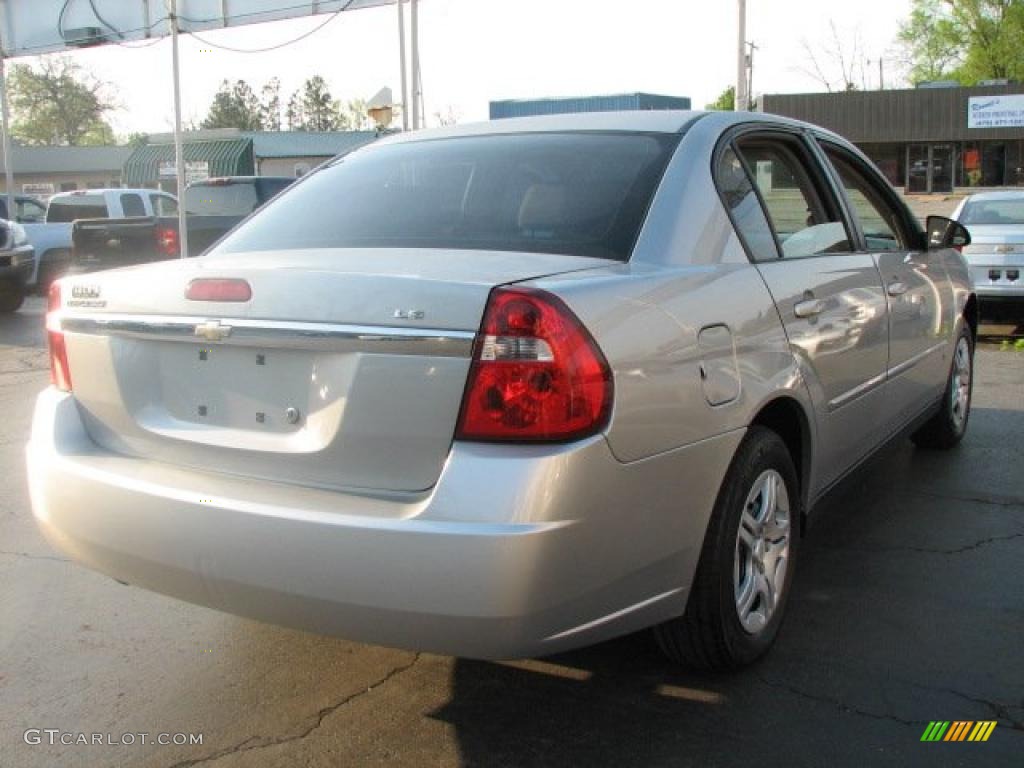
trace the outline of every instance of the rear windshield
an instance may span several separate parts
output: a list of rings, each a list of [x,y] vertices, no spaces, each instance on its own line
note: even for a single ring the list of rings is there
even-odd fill
[[[259,250],[345,247],[383,248],[394,247],[472,249],[558,253],[624,260],[629,257],[647,209],[678,136],[629,133],[550,133],[466,137],[376,146],[352,153],[303,179],[238,228],[214,250],[220,253]]]
[[[108,218],[108,212],[105,200],[102,195],[92,195],[87,194],[51,198],[47,207],[46,221],[52,223],[67,223],[78,219],[101,218]]]
[[[1012,199],[968,202],[961,213],[960,220],[963,224],[972,225],[1024,224],[1024,195],[1019,199]]]
[[[254,181],[220,184],[198,184],[188,187],[185,193],[185,206],[187,214],[198,216],[246,216],[256,210],[260,204]]]

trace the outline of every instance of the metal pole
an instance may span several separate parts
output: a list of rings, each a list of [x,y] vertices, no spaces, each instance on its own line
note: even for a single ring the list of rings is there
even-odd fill
[[[738,0],[738,32],[737,55],[737,72],[735,96],[735,110],[745,112],[748,108],[746,61],[746,33],[745,29],[746,23],[746,0]]]
[[[749,53],[747,61],[748,75],[746,96],[748,101],[748,105],[752,105],[753,101],[753,70],[755,45],[751,42],[748,44],[749,48]]]
[[[879,79],[880,85],[879,90],[884,90],[884,58],[879,57],[878,63],[879,67]]]
[[[16,210],[14,206],[14,183],[13,160],[11,150],[9,123],[9,109],[6,82],[5,62],[6,58],[2,49],[2,41],[0,41],[0,112],[2,112],[2,129],[3,133],[2,142],[3,159],[5,171],[7,219],[14,221],[17,217]]]
[[[414,130],[421,128],[420,114],[419,69],[418,11],[418,0],[410,0],[411,61],[412,99],[412,126]]]
[[[404,131],[409,130],[407,91],[407,69],[405,39],[403,0],[399,0],[396,4],[398,12],[399,56],[400,61],[401,77],[401,96],[402,126]]]
[[[169,23],[171,27],[174,104],[174,137],[177,186],[180,257],[185,259],[188,255],[188,237],[185,204],[185,191],[186,181],[181,124],[181,106],[178,31],[177,0],[168,0]]]

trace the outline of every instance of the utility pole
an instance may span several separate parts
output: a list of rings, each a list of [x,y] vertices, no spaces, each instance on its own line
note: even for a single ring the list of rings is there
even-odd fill
[[[884,90],[884,59],[880,56],[878,60],[879,72],[879,90]]]
[[[178,40],[179,32],[179,19],[177,13],[177,0],[167,0],[168,22],[171,28],[174,108],[174,137],[177,184],[180,258],[186,258],[188,254],[188,238],[185,199],[186,171],[184,156],[181,117],[181,104],[179,50]]]
[[[735,93],[735,111],[745,111],[749,108],[747,88],[746,55],[746,0],[738,0],[738,28],[737,51],[737,73]]]
[[[404,131],[408,131],[409,127],[409,120],[406,55],[403,0],[399,0],[396,4],[398,15],[399,56],[401,75],[401,96],[402,126]]]
[[[746,43],[749,48],[749,54],[746,62],[748,79],[747,84],[746,98],[748,103],[748,108],[754,107],[753,75],[754,51],[760,49],[753,41]]]

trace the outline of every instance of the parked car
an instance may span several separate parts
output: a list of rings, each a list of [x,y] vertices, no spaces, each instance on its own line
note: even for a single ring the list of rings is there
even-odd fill
[[[151,216],[162,206],[175,203],[175,197],[157,190],[147,189],[114,188],[81,190],[59,193],[51,197],[45,210],[45,221],[38,220],[38,210],[27,202],[18,202],[19,213],[29,212],[35,221],[25,223],[26,232],[37,254],[36,267],[28,282],[44,293],[51,282],[66,272],[71,262],[72,222],[79,218],[110,218]]]
[[[154,216],[147,218],[86,220],[77,221],[73,227],[74,267],[77,272],[85,272],[175,258],[180,255],[179,224],[176,206],[157,211]],[[292,177],[246,177],[214,178],[189,184],[185,194],[189,255],[199,255],[241,221],[294,181]]]
[[[35,260],[34,250],[28,241],[24,228],[18,223],[0,219],[0,314],[12,313],[21,307],[28,289],[28,282],[34,268]]]
[[[821,496],[889,440],[908,433],[920,447],[951,448],[966,432],[970,406],[977,305],[965,262],[953,246],[970,242],[965,228],[945,218],[930,217],[926,232],[866,157],[838,135],[784,118],[754,113],[637,112],[548,116],[395,135],[325,165],[246,220],[206,255],[61,280],[51,293],[48,319],[53,385],[39,396],[27,457],[33,508],[40,527],[58,550],[119,580],[246,616],[375,643],[488,659],[544,655],[651,626],[669,657],[693,666],[725,668],[748,664],[773,644],[791,588],[806,519]]]
[[[953,215],[956,220],[970,228],[972,244],[964,248],[963,252],[969,264],[983,319],[1024,323],[1024,189],[973,194],[961,201]]]

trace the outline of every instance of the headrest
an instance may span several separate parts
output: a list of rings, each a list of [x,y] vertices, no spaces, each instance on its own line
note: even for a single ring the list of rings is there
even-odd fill
[[[564,223],[565,189],[562,185],[544,184],[534,184],[527,189],[520,207],[517,221],[520,231],[552,231]]]

